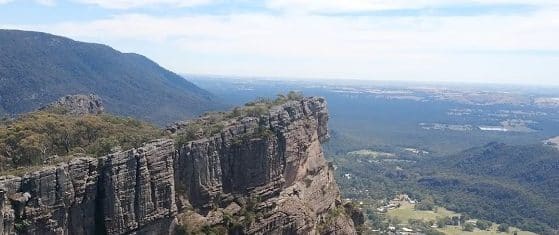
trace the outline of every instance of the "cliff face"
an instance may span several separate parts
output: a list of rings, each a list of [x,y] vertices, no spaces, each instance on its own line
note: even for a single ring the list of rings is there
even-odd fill
[[[175,200],[173,169],[174,146],[172,140],[161,140],[146,144],[141,148],[113,154],[100,158],[77,158],[67,163],[45,168],[22,177],[5,177],[0,180],[0,195],[4,195],[1,206],[3,223],[2,234],[11,234],[16,233],[29,234],[124,234],[133,231],[157,231],[156,234],[162,231],[158,226],[168,224],[177,211]]]
[[[328,138],[327,126],[328,114],[325,102],[321,97],[299,101],[290,101],[280,106],[274,107],[269,111],[269,115],[259,118],[247,117],[232,123],[219,134],[210,138],[190,142],[180,148],[175,162],[176,176],[175,182],[179,188],[184,188],[188,202],[205,216],[205,223],[214,224],[222,223],[222,217],[226,214],[245,218],[235,222],[243,225],[243,232],[254,234],[286,233],[295,234],[318,233],[319,225],[325,222],[328,212],[335,209],[340,194],[333,177],[332,169],[324,159],[320,143]],[[346,219],[347,224],[340,225],[331,232],[336,231],[341,234],[353,234],[353,224]],[[227,208],[249,208],[256,213],[253,218],[240,210],[228,212]]]
[[[76,158],[67,163],[46,167],[21,177],[7,176],[0,178],[0,234],[169,234],[178,231],[196,232],[205,229],[241,234],[354,234],[353,222],[344,212],[339,200],[339,191],[333,177],[332,167],[324,160],[320,143],[328,138],[327,129],[328,114],[325,102],[322,98],[307,98],[299,101],[291,101],[273,108],[259,118],[248,117],[231,120],[216,135],[181,144],[178,148],[173,140],[159,140],[151,142],[140,148],[116,153],[99,158]],[[181,125],[176,125],[171,132],[180,132]]]

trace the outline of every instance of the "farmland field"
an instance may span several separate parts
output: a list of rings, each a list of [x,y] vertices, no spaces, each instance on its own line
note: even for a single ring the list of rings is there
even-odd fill
[[[440,207],[435,211],[425,211],[415,210],[413,205],[407,202],[401,202],[401,207],[388,211],[387,214],[390,217],[395,217],[402,221],[403,225],[407,225],[408,221],[412,219],[428,221],[435,221],[440,218],[446,217],[459,216],[460,214],[448,210],[444,208]],[[448,235],[497,235],[514,234],[515,231],[519,235],[535,235],[535,233],[525,231],[521,231],[520,229],[511,227],[508,233],[499,232],[497,231],[498,225],[494,224],[490,229],[486,230],[480,230],[476,228],[473,232],[468,232],[463,230],[461,226],[447,226],[443,228],[437,228],[437,230],[444,233]]]

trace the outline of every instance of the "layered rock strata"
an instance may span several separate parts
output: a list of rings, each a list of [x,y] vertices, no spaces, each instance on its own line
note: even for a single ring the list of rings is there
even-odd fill
[[[212,136],[178,144],[170,139],[154,140],[140,148],[119,152],[98,158],[75,158],[66,163],[46,167],[22,176],[4,176],[0,178],[0,234],[171,234],[177,231],[218,228],[232,234],[355,234],[353,221],[344,213],[337,213],[342,209],[332,167],[324,159],[320,144],[328,138],[327,122],[328,114],[325,101],[321,98],[306,98],[298,101],[292,101],[270,108],[265,114],[258,117],[238,117],[223,121],[224,127]],[[178,124],[169,130],[175,136],[180,135],[186,124]]]
[[[76,158],[67,163],[51,166],[20,177],[9,176],[0,179],[0,197],[3,223],[2,234],[123,234],[155,229],[157,235],[161,232],[157,224],[176,215],[177,211],[175,200],[173,169],[174,143],[170,140],[159,140],[147,144],[141,148],[116,153],[100,158]]]
[[[271,108],[267,116],[242,118],[229,124],[221,133],[212,137],[190,142],[181,147],[175,161],[175,181],[178,188],[183,188],[190,204],[206,218],[206,223],[220,223],[224,213],[219,210],[232,205],[250,206],[256,212],[253,221],[240,221],[243,225],[242,232],[252,234],[311,234],[320,233],[319,228],[330,211],[339,206],[339,191],[334,179],[333,168],[325,161],[320,144],[328,138],[328,114],[325,101],[321,98],[310,98],[299,101],[290,101],[282,105]],[[347,234],[354,233],[352,221],[344,217],[344,223],[330,233]],[[238,212],[234,215],[248,217]],[[336,226],[324,225],[329,229]],[[246,202],[252,200],[256,202]]]

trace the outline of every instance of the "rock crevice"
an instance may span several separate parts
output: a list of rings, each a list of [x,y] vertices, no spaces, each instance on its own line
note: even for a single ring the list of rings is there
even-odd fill
[[[258,117],[241,117],[232,121],[215,135],[179,145],[170,139],[154,140],[139,148],[119,152],[98,158],[78,157],[66,163],[46,167],[20,177],[4,176],[0,178],[0,234],[170,234],[178,228],[202,226],[227,228],[231,233],[250,234],[354,234],[353,222],[347,216],[338,218],[335,230],[320,230],[329,212],[340,207],[338,188],[333,177],[332,169],[324,159],[320,143],[328,138],[328,114],[325,101],[321,98],[305,98],[273,107],[265,114]],[[174,130],[181,130],[178,124]],[[194,220],[196,225],[188,224]]]

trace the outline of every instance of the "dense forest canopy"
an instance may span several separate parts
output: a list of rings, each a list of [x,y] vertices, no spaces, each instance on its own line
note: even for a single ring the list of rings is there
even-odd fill
[[[544,234],[551,234],[559,228],[559,167],[559,151],[552,146],[538,145],[515,146],[496,143],[492,143],[483,147],[475,148],[450,156],[436,157],[420,156],[398,151],[399,157],[379,157],[372,160],[370,156],[348,155],[337,155],[332,158],[339,168],[337,172],[340,185],[345,196],[362,200],[380,200],[393,197],[400,193],[405,193],[421,200],[432,198],[435,204],[477,218],[513,225],[522,229]],[[351,177],[344,176],[349,173]]]
[[[42,164],[54,155],[63,156],[75,154],[85,154],[95,156],[100,156],[111,152],[117,146],[123,149],[138,147],[145,142],[162,136],[162,131],[152,125],[134,119],[105,115],[93,115],[77,116],[41,111],[26,114],[15,120],[5,121],[0,124],[0,148],[1,166],[3,171],[16,167]]]
[[[193,117],[207,111],[222,107],[214,96],[178,75],[162,67],[144,56],[132,53],[122,53],[108,46],[99,44],[79,42],[67,38],[44,33],[13,30],[0,30],[0,100],[0,115],[13,115],[32,111],[66,95],[94,93],[102,98],[109,112],[125,116],[130,116],[162,125],[188,117]]]

